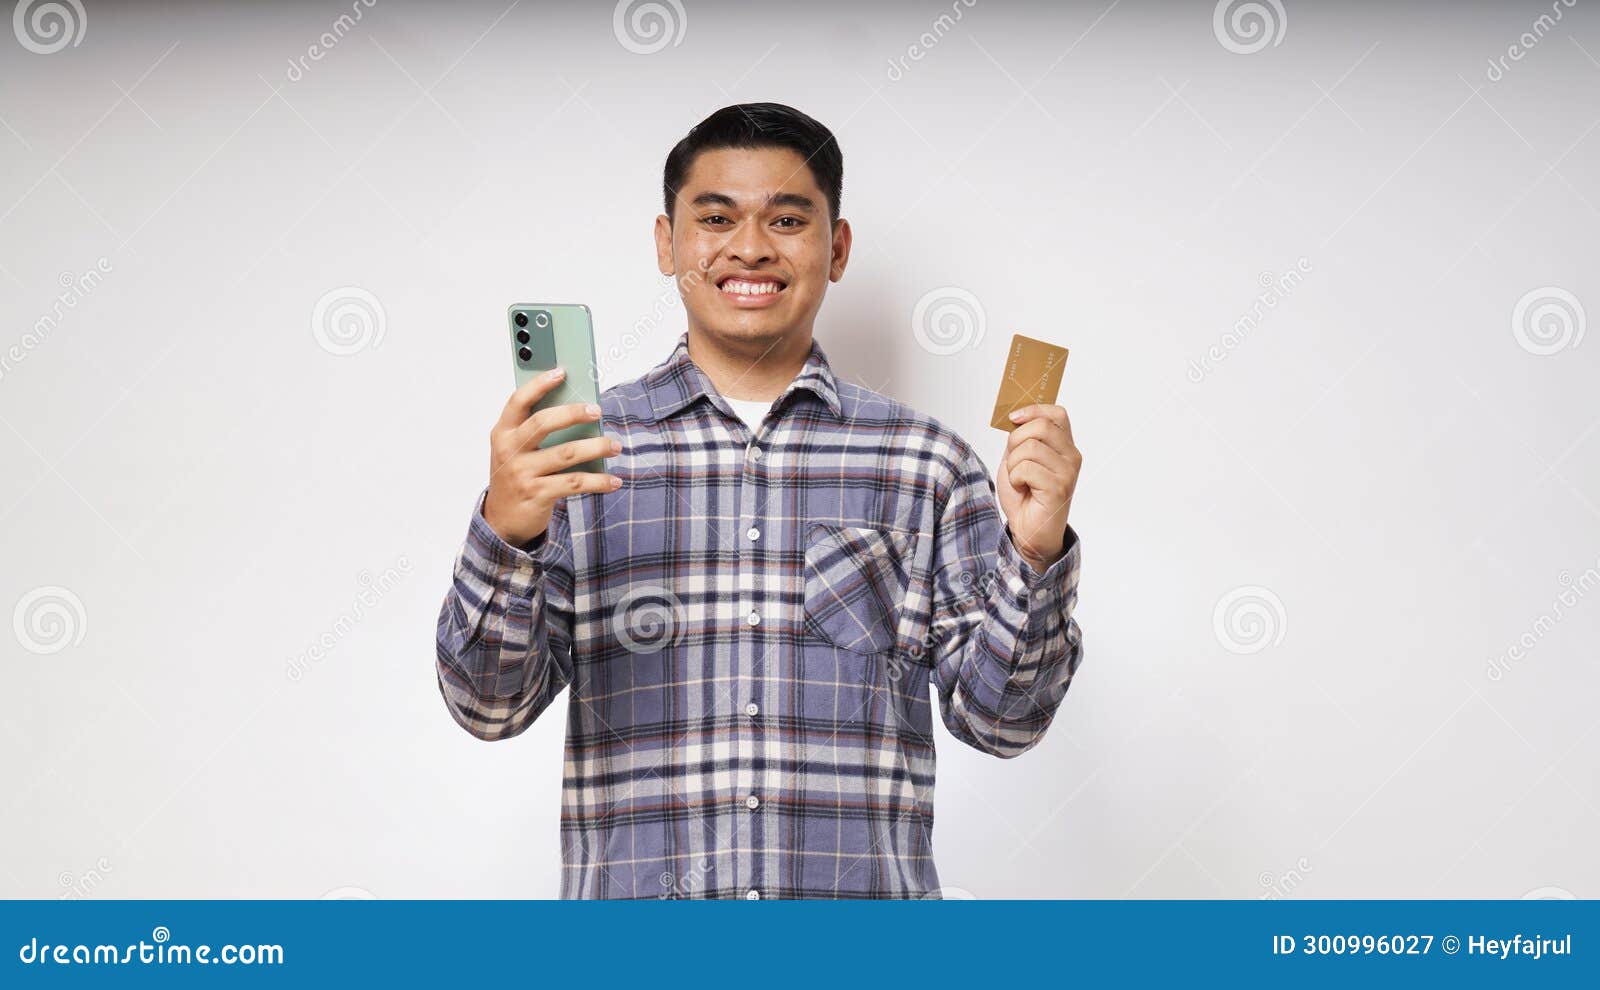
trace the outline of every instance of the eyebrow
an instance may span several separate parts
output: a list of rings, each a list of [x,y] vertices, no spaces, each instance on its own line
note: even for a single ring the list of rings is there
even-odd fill
[[[810,197],[796,193],[778,193],[766,198],[765,207],[788,207],[807,212],[816,212],[816,204]],[[696,207],[713,205],[737,210],[738,204],[734,198],[720,192],[705,192],[695,197],[691,205]]]

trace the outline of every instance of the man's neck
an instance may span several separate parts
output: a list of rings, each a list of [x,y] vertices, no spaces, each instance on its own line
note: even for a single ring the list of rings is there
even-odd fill
[[[731,399],[751,401],[773,401],[781,395],[803,368],[811,347],[811,331],[796,331],[776,339],[729,339],[690,327],[688,331],[688,350],[690,359],[708,377],[720,395]]]

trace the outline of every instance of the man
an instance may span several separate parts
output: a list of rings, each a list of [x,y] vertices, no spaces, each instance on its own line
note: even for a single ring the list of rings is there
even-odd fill
[[[555,382],[538,379],[513,393],[491,433],[491,468],[438,621],[439,687],[456,722],[483,740],[517,736],[566,688],[569,692],[562,820],[563,898],[939,896],[931,849],[935,760],[930,682],[952,735],[986,753],[1012,758],[1037,744],[1058,708],[1082,654],[1075,607],[1080,548],[1066,517],[1082,461],[1060,405],[1022,408],[998,472],[998,489],[972,447],[932,418],[834,375],[812,332],[828,284],[843,278],[853,235],[839,213],[843,157],[831,132],[808,116],[780,104],[724,107],[694,128],[668,155],[655,236],[660,272],[677,276],[689,323],[669,358],[638,380],[605,390],[598,408],[571,404],[529,413]],[[598,418],[608,435],[538,449],[550,432]],[[562,468],[603,455],[612,474],[562,472]]]

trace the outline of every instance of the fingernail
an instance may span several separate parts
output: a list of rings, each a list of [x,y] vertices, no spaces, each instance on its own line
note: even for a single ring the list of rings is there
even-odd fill
[[[610,487],[613,489],[617,489],[621,487],[622,481],[620,477],[613,476],[610,481]]]
[[[1013,421],[1019,421],[1023,416],[1023,411],[1019,409],[1018,410],[1014,410],[1009,414],[1009,418]]]
[[[598,416],[601,412],[601,408],[596,404],[590,403],[585,406],[586,413],[591,416]]]
[[[564,377],[565,373],[565,368],[558,367],[549,371],[547,377],[553,381],[558,381]]]
[[[622,449],[622,445],[619,440],[613,439],[610,445],[610,449],[613,454],[620,453]]]

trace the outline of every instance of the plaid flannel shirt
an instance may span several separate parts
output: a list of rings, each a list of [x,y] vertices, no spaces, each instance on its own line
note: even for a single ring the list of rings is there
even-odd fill
[[[938,897],[931,849],[935,764],[930,687],[938,693],[942,720],[957,740],[999,757],[1015,757],[1040,742],[1082,657],[1075,619],[1080,548],[1069,526],[1064,556],[1040,574],[1017,553],[1000,513],[989,471],[968,443],[934,419],[834,375],[815,341],[803,368],[753,435],[689,357],[685,332],[668,358],[641,378],[603,392],[603,427],[625,445],[607,468],[625,480],[619,491],[567,497],[557,504],[546,532],[523,548],[506,544],[483,521],[481,494],[437,624],[437,677],[448,711],[465,730],[486,741],[516,736],[568,689],[561,830],[563,898],[741,897]]]

